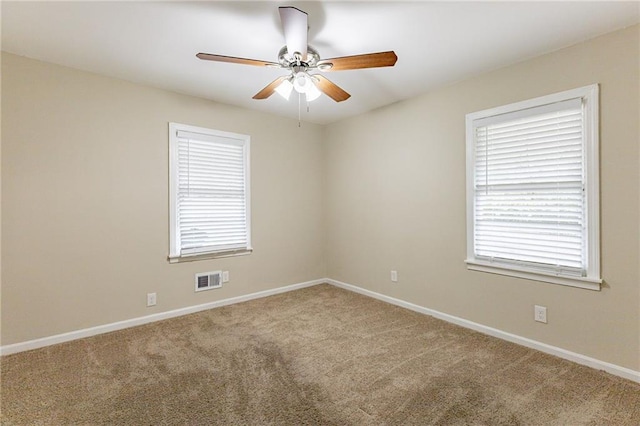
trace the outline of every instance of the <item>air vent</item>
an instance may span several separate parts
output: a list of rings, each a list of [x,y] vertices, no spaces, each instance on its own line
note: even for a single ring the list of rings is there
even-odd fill
[[[222,287],[222,271],[215,271],[211,272],[201,273],[195,275],[195,292],[202,291]]]

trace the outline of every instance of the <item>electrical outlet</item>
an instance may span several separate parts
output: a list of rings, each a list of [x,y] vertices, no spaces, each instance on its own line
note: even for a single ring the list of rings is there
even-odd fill
[[[398,282],[398,272],[394,270],[392,270],[391,273],[391,281],[394,282]]]
[[[147,296],[147,307],[155,306],[157,301],[157,297],[155,292],[153,293],[148,293]]]
[[[543,306],[535,305],[534,306],[534,320],[538,322],[547,323],[547,308]]]
[[[222,282],[225,283],[229,282],[229,271],[223,271],[222,274]]]

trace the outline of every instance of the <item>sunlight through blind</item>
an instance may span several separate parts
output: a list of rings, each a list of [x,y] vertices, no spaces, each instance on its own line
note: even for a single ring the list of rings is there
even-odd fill
[[[245,147],[245,140],[178,130],[177,174],[177,204],[176,208],[177,226],[180,253],[184,255],[205,252],[219,252],[246,249],[249,245],[249,239],[247,217],[247,181]]]
[[[583,116],[581,98],[551,104],[478,120],[475,126],[474,215],[474,248],[476,257],[525,265],[529,264],[572,275],[582,276],[586,273],[584,172],[583,167]]]

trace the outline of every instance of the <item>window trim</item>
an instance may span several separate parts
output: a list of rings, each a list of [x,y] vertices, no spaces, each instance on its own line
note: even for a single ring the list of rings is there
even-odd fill
[[[168,259],[169,263],[185,262],[226,257],[246,255],[252,253],[251,235],[250,156],[250,136],[246,135],[194,126],[170,122],[169,127],[169,252]],[[178,245],[177,201],[178,187],[178,147],[179,139],[177,135],[178,131],[182,131],[238,140],[243,142],[244,154],[245,189],[246,222],[247,240],[246,248],[238,249],[216,250],[182,254]]]
[[[594,290],[599,290],[602,282],[600,271],[599,164],[599,84],[593,84],[587,86],[480,111],[466,115],[466,173],[467,217],[467,254],[465,262],[468,269],[478,271]],[[587,267],[586,276],[582,277],[565,275],[523,265],[504,264],[476,258],[474,252],[474,228],[475,194],[474,188],[475,150],[474,124],[476,121],[499,115],[577,98],[581,98],[583,107],[584,117],[583,131],[584,135],[583,168],[585,175],[585,224],[587,231],[586,251]]]

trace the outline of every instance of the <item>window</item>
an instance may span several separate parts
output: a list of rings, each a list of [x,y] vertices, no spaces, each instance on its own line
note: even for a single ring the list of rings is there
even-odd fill
[[[250,136],[247,136],[173,123],[169,123],[170,155],[170,261],[191,260],[201,257],[213,257],[247,253],[251,251],[250,232],[249,165]]]
[[[467,265],[470,269],[592,289],[600,290],[599,245],[598,119],[598,85],[580,88],[466,115],[467,171]]]

